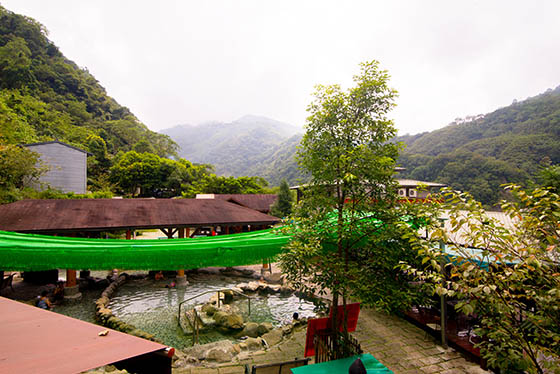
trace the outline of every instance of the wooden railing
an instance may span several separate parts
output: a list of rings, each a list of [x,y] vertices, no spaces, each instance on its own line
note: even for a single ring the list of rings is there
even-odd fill
[[[346,334],[342,332],[338,332],[328,329],[330,330],[323,330],[317,331],[314,338],[315,354],[315,363],[324,362],[349,357],[363,353],[359,342],[349,334]]]

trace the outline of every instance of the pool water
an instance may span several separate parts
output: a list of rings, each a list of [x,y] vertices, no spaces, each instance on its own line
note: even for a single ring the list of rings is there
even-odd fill
[[[108,307],[122,320],[156,336],[166,344],[178,348],[184,348],[192,345],[192,334],[186,335],[178,325],[177,318],[179,303],[206,291],[230,288],[248,280],[229,277],[212,276],[204,277],[193,277],[189,279],[190,284],[185,288],[164,288],[171,280],[156,281],[149,279],[130,281],[121,286],[113,296]],[[315,306],[311,301],[301,300],[295,295],[285,296],[275,295],[261,296],[251,294],[251,314],[248,316],[248,302],[244,298],[234,301],[244,316],[245,321],[260,322],[269,322],[276,326],[291,322],[293,313],[297,312],[302,317],[313,317]],[[216,331],[200,332],[199,340],[201,344],[224,339],[234,340],[233,336],[223,335]],[[182,310],[190,309],[209,300],[213,293],[208,293],[184,304]]]
[[[95,301],[101,296],[102,290],[88,290],[84,291],[81,291],[82,297],[79,302],[71,303],[64,303],[60,305],[54,305],[53,311],[64,315],[82,320],[91,323],[95,323]]]

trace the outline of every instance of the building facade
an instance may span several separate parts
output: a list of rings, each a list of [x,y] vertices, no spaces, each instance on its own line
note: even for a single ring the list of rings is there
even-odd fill
[[[87,160],[88,152],[64,143],[57,141],[28,144],[24,145],[28,149],[39,154],[42,164],[48,167],[48,171],[41,176],[39,181],[43,184],[50,186],[51,188],[60,190],[64,192],[73,192],[77,194],[83,194],[87,192]]]

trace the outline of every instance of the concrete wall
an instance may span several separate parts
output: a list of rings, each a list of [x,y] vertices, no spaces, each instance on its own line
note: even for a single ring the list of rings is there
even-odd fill
[[[61,190],[65,192],[73,192],[79,194],[83,194],[87,192],[87,154],[83,152],[59,143],[49,143],[45,144],[26,145],[27,148],[40,154],[42,162],[50,168],[40,179],[41,182],[47,183],[53,188]]]

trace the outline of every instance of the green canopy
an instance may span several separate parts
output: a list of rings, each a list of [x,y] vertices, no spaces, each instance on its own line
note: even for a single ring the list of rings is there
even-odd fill
[[[36,271],[60,268],[65,269],[80,269],[103,270],[116,268],[142,270],[168,270],[189,269],[214,266],[238,266],[258,263],[264,259],[275,257],[289,240],[289,236],[277,234],[270,229],[246,233],[183,239],[157,240],[85,239],[28,234],[0,231],[0,270],[23,271]]]

